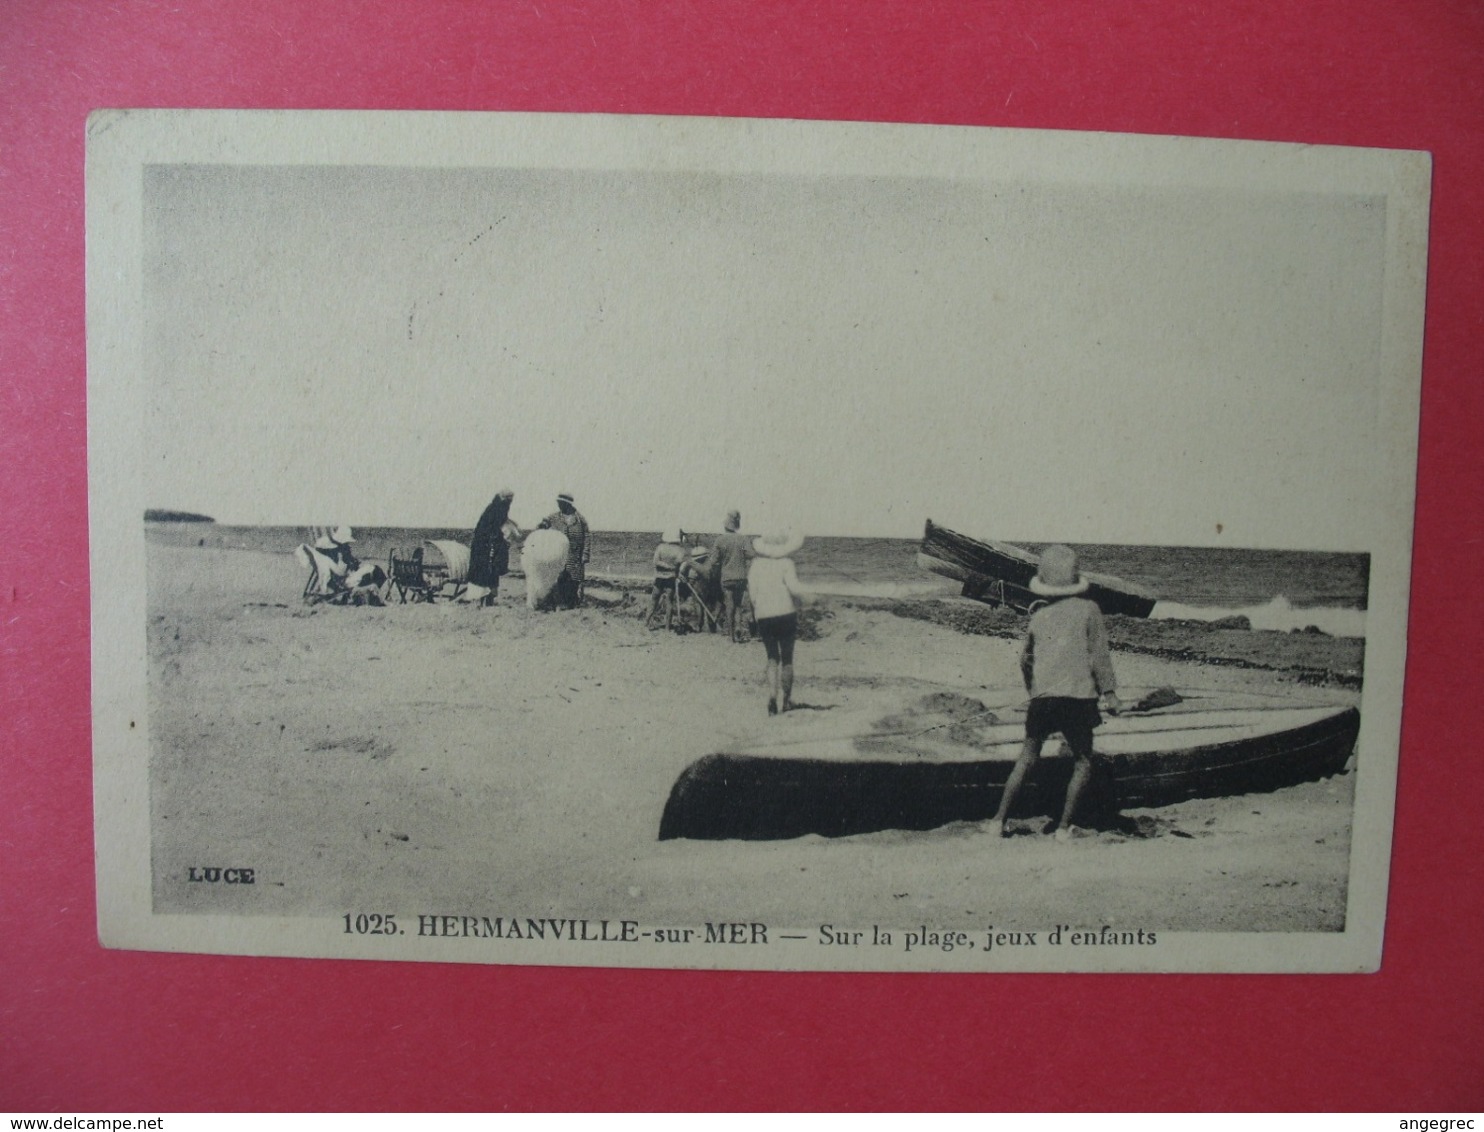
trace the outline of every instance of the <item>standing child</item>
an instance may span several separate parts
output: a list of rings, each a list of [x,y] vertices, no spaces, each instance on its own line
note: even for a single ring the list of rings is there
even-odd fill
[[[770,692],[767,708],[769,716],[790,711],[794,672],[794,647],[798,629],[797,601],[805,593],[799,581],[791,555],[803,546],[803,537],[800,533],[781,530],[754,540],[753,547],[756,555],[749,566],[748,587],[757,621],[758,636],[764,644],[767,658],[767,675]]]
[[[1020,660],[1023,678],[1031,699],[1027,713],[1025,742],[987,832],[995,838],[1003,837],[1004,823],[1030,769],[1036,764],[1046,739],[1059,732],[1074,755],[1074,766],[1055,839],[1069,841],[1076,807],[1092,773],[1093,729],[1100,725],[1099,698],[1113,715],[1121,711],[1103,617],[1096,604],[1083,596],[1089,585],[1080,575],[1075,551],[1059,544],[1045,549],[1029,588],[1048,602],[1031,616]]]

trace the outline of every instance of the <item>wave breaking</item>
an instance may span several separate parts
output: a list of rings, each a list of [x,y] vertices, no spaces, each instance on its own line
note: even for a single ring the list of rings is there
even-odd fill
[[[1241,607],[1217,607],[1199,606],[1167,601],[1157,602],[1150,619],[1214,622],[1240,618],[1245,619],[1251,629],[1287,632],[1317,630],[1331,636],[1365,638],[1366,610],[1330,606],[1296,607],[1284,595],[1278,595],[1265,604]]]

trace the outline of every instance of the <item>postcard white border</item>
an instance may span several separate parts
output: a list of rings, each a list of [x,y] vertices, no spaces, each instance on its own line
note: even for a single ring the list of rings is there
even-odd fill
[[[806,970],[1358,972],[1376,970],[1381,960],[1402,707],[1422,345],[1430,157],[1423,153],[1184,138],[851,123],[531,114],[120,110],[95,112],[88,122],[87,191],[88,385],[96,850],[100,936],[111,947],[239,954],[571,965]],[[574,168],[1022,178],[1063,182],[1374,194],[1387,202],[1380,421],[1373,510],[1360,520],[1372,557],[1364,692],[1346,929],[1337,933],[1162,933],[1159,948],[1079,951],[1002,953],[990,967],[957,954],[929,954],[921,964],[866,948],[845,956],[830,949],[724,949],[677,945],[663,952],[601,942],[553,945],[504,940],[370,940],[342,934],[339,921],[151,913],[145,579],[142,358],[143,169],[175,163],[443,167],[510,165]],[[774,932],[813,931],[818,925],[769,925]]]

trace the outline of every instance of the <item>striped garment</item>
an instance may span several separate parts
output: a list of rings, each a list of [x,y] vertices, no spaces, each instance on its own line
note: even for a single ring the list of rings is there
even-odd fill
[[[584,579],[586,563],[590,560],[589,539],[589,527],[584,517],[575,510],[568,515],[558,510],[542,521],[541,526],[563,534],[568,538],[569,548],[566,570],[575,582],[580,582]]]

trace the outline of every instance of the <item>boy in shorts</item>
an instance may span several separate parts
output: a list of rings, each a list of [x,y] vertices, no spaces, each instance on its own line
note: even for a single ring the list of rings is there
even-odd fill
[[[1081,577],[1075,551],[1057,544],[1044,550],[1029,588],[1048,601],[1032,614],[1020,658],[1022,674],[1031,698],[1026,718],[1026,735],[1023,749],[1007,781],[999,806],[986,831],[993,838],[1003,837],[1005,821],[1029,771],[1039,759],[1046,738],[1060,732],[1075,758],[1074,766],[1055,839],[1069,841],[1076,807],[1092,773],[1093,729],[1103,721],[1098,709],[1100,697],[1111,714],[1121,711],[1102,613],[1094,602],[1084,597],[1089,583]]]

